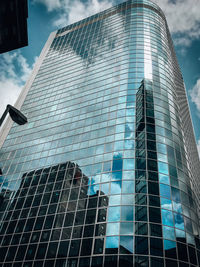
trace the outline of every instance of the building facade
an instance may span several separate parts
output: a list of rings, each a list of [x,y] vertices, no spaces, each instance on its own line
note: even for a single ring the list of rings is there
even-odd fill
[[[1,0],[0,3],[0,54],[3,53],[19,48],[23,47],[28,45],[28,33],[27,29],[28,7],[28,1],[26,0],[11,0],[9,1],[5,0]]]
[[[12,266],[16,267],[45,266],[67,267],[134,266],[191,267],[200,265],[199,188],[198,174],[200,167],[184,85],[173,47],[165,16],[158,6],[147,0],[131,0],[61,29],[51,34],[29,79],[16,105],[28,118],[28,124],[21,126],[14,125],[8,120],[2,131],[0,155],[1,180],[0,207],[1,226],[0,231],[0,264],[5,267]]]

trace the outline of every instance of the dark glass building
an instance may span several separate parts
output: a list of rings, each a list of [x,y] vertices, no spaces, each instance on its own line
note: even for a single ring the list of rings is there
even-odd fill
[[[131,0],[61,29],[51,34],[29,79],[16,105],[28,118],[28,123],[22,126],[14,125],[8,120],[1,132],[0,167],[2,171],[0,178],[0,216],[1,220],[0,237],[0,265],[4,267],[33,267],[100,267],[104,266],[125,267],[133,266],[140,267],[196,267],[200,265],[199,188],[199,160],[183,81],[164,14],[157,5],[147,0]]]
[[[28,1],[26,0],[1,0],[0,3],[0,53],[8,52],[9,51],[29,45],[28,44],[27,20],[28,16]]]

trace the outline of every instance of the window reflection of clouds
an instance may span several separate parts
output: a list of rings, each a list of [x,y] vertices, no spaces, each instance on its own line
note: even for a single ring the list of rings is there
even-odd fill
[[[196,245],[195,242],[194,236],[188,233],[186,233],[186,239],[188,244],[192,244],[194,247]]]
[[[161,196],[161,207],[164,209],[172,210],[172,201],[170,199],[162,198]]]
[[[120,206],[116,206],[118,207],[109,207],[108,210],[108,222],[116,222],[120,220]]]
[[[182,207],[181,203],[179,203],[172,201],[173,205],[173,210],[179,213],[183,213],[182,208]]]
[[[121,182],[111,182],[111,185],[110,194],[121,194]]]
[[[134,193],[135,189],[135,185],[134,181],[123,181],[122,184],[122,193]]]
[[[100,185],[100,190],[105,194],[109,194],[109,188],[110,184],[108,183],[104,183]]]
[[[174,240],[175,240],[175,235],[174,228],[169,227],[165,226],[163,226],[163,238]]]
[[[127,193],[126,195],[122,195],[121,198],[122,199],[121,202],[122,200],[121,204],[124,205],[134,205],[135,203],[135,196],[133,194],[129,194],[129,196]]]
[[[124,221],[133,221],[133,206],[122,206],[121,209],[121,220]]]
[[[177,238],[185,238],[186,236],[185,237],[185,232],[179,229],[175,229],[176,237]]]
[[[125,141],[119,141],[115,142],[114,146],[114,150],[117,151],[123,150],[124,142]]]
[[[112,235],[110,236],[115,235],[119,235],[119,231],[120,223],[107,223],[106,235],[108,236]]]
[[[164,174],[168,175],[168,165],[166,163],[160,162],[158,160],[158,170],[160,173],[164,173]]]
[[[111,174],[109,173],[103,173],[101,176],[101,181],[102,183],[107,182],[109,182],[111,177]]]
[[[173,187],[171,187],[172,197],[172,199],[176,202],[180,203],[180,191],[177,189]]]
[[[121,199],[121,195],[111,195],[109,198],[109,206],[115,206],[118,205],[116,206],[120,205]]]
[[[176,248],[176,242],[175,242],[168,240],[164,240],[164,250],[169,250],[175,248]]]
[[[135,141],[133,140],[125,140],[125,149],[134,149],[135,147]]]
[[[135,161],[134,159],[124,159],[124,170],[129,170],[134,169],[134,165]]]
[[[161,209],[162,219],[162,223],[163,225],[174,226],[173,215],[173,213],[172,212],[167,210]]]
[[[123,179],[126,180],[131,180],[135,178],[135,173],[132,171],[124,171],[123,174]]]
[[[184,217],[185,224],[186,228],[186,232],[187,230],[188,232],[193,233],[193,230],[192,223],[191,219],[190,219],[186,217]]]
[[[120,224],[120,234],[123,235],[129,235],[133,234],[133,222],[123,222],[121,223]]]
[[[114,236],[112,237],[107,237],[106,240],[106,248],[118,248],[119,244],[119,236]]]
[[[177,213],[174,212],[174,215],[175,227],[179,229],[184,230],[185,226],[184,228],[184,223],[183,216],[181,214]]]
[[[170,199],[171,197],[170,186],[162,184],[160,184],[160,195],[161,197],[165,197]]]
[[[162,154],[158,153],[157,156],[159,161],[162,161],[167,163],[168,161],[167,155]]]
[[[169,184],[170,184],[169,177],[169,176],[159,173],[159,179],[160,183]]]

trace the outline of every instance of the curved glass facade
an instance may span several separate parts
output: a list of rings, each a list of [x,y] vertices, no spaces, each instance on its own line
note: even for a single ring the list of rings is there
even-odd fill
[[[0,211],[1,224],[0,233],[0,264],[5,267],[12,266],[48,266],[65,267],[136,266],[191,267],[200,265],[200,232],[198,212],[199,208],[197,182],[195,178],[199,170],[192,163],[187,135],[184,128],[184,118],[182,108],[189,114],[182,77],[175,56],[171,39],[164,15],[158,6],[147,0],[134,0],[126,2],[66,27],[57,31],[53,40],[48,43],[46,51],[40,58],[41,65],[38,69],[21,109],[28,118],[28,124],[21,126],[13,125],[0,151],[1,176]],[[194,144],[194,137],[192,132],[190,138]]]

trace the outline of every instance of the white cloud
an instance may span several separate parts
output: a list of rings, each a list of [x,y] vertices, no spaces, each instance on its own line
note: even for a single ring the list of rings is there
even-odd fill
[[[44,4],[47,8],[47,9],[49,12],[59,8],[61,8],[61,1],[59,0],[34,0],[33,3],[39,3]]]
[[[58,27],[63,27],[80,20],[111,7],[113,5],[113,1],[105,0],[101,1],[97,0],[90,0],[85,3],[81,2],[80,0],[76,0],[72,2],[68,0],[60,0],[62,5],[62,11],[61,9],[58,19],[54,20],[54,25]]]
[[[197,143],[197,147],[199,156],[200,159],[200,138]]]
[[[191,98],[191,100],[195,105],[197,109],[198,113],[199,116],[200,114],[200,79],[198,79],[196,83],[192,89],[190,91],[189,89],[189,94]],[[199,155],[200,158],[200,138],[197,142],[197,147]]]
[[[114,4],[114,0],[89,0],[83,3],[82,1],[78,0],[72,0],[74,1],[66,0],[34,0],[35,3],[40,3],[44,4],[49,12],[54,10],[58,11],[58,16],[55,21],[54,19],[53,25],[57,27],[63,27],[87,17],[104,10],[110,7]]]
[[[189,94],[191,98],[191,101],[195,104],[198,111],[200,112],[200,80],[199,78],[193,88],[189,91]]]
[[[171,0],[152,0],[159,5],[165,14],[167,19],[170,30],[174,35],[174,41],[176,45],[189,46],[193,40],[200,38],[200,1],[198,0],[176,0],[172,2]]]
[[[174,39],[175,45],[188,47],[193,40],[200,38],[200,0],[154,0],[152,1],[159,5],[164,12],[167,18],[168,23],[170,30],[174,35]],[[89,16],[106,9],[116,4],[116,0],[88,0],[85,2],[78,0],[70,1],[72,0],[34,0],[35,3],[41,3],[45,5],[48,11],[52,11],[56,10],[58,13],[58,17],[53,21],[54,26],[61,27],[67,26],[69,24],[82,19]]]
[[[9,104],[14,105],[14,104],[22,89],[25,82],[28,78],[30,74],[32,69],[27,62],[26,58],[18,51],[17,52],[13,52],[2,54],[0,58],[0,94],[1,98],[0,103],[1,103],[0,108],[0,116],[1,116],[5,109],[8,103]]]

